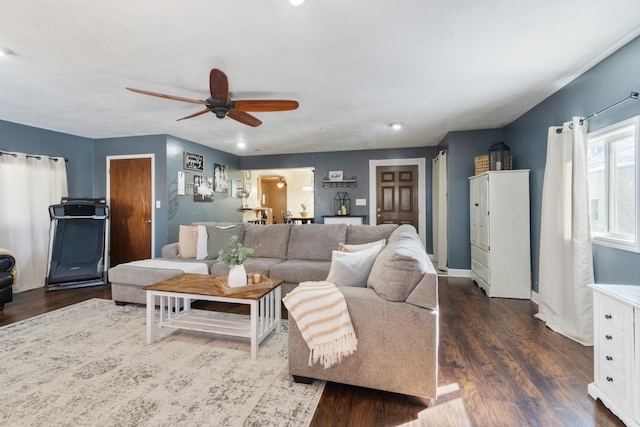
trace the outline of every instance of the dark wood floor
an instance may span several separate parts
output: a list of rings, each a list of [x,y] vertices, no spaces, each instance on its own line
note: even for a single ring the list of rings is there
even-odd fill
[[[315,427],[338,426],[393,426],[421,419],[421,426],[622,426],[624,425],[600,403],[587,396],[587,385],[593,379],[593,356],[591,347],[584,347],[550,330],[532,316],[538,311],[536,305],[527,300],[490,299],[468,279],[440,278],[440,345],[439,398],[430,408],[400,395],[331,383],[327,385],[311,425]],[[82,288],[45,292],[41,289],[15,294],[13,302],[5,306],[4,312],[0,311],[0,326],[11,323],[91,298],[110,298],[110,288],[106,286]]]

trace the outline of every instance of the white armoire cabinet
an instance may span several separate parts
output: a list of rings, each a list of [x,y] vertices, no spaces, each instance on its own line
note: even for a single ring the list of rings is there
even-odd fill
[[[469,178],[470,182],[470,232],[471,254],[471,277],[486,293],[490,297],[529,299],[531,295],[531,281],[529,187],[529,170],[510,170],[483,173]]]
[[[588,385],[588,392],[590,396],[601,401],[628,426],[640,426],[640,326],[640,286],[595,284],[591,286],[594,290],[593,298],[594,318],[594,382]]]

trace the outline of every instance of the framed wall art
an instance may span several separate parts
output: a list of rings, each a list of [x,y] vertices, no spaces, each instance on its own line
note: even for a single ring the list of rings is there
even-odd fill
[[[343,171],[329,171],[328,174],[328,180],[331,181],[342,181],[344,176],[344,175]]]
[[[194,202],[213,202],[213,179],[210,177],[195,175],[194,178],[194,191],[193,195],[194,199]]]
[[[214,164],[214,192],[222,192],[226,193],[229,192],[229,185],[228,166],[226,165]]]
[[[185,151],[184,154],[184,169],[196,171],[200,172],[204,172],[205,156],[201,154],[193,153]]]

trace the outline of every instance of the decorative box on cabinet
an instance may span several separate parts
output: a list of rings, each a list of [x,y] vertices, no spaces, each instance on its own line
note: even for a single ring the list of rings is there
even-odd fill
[[[529,213],[529,170],[487,172],[469,178],[470,182],[470,232],[471,254],[471,277],[486,293],[490,297],[529,299],[531,294],[530,226]]]
[[[595,284],[591,286],[593,290],[594,330],[594,382],[588,385],[588,394],[595,399],[599,399],[628,426],[640,426],[640,326],[640,286]]]

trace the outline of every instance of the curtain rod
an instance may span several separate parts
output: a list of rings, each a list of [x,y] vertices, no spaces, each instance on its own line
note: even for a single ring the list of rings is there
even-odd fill
[[[588,116],[581,120],[581,124],[586,120],[590,118],[594,117],[610,109],[619,105],[620,104],[625,102],[630,99],[638,99],[639,92],[631,92],[629,96],[599,111]]]
[[[631,99],[638,99],[639,93],[637,92],[631,92],[629,96],[607,107],[584,118],[580,119],[580,125],[589,119],[598,115],[627,101]],[[562,133],[562,128],[556,129],[556,133]],[[569,128],[573,128],[572,123]]]
[[[0,155],[9,155],[13,157],[17,157],[17,153],[9,152],[0,150]],[[29,154],[25,154],[27,158],[34,158],[38,160],[42,160],[42,156]],[[58,160],[59,159],[55,158],[49,156],[44,156],[46,157],[50,160],[55,161],[57,162]],[[68,159],[64,158],[64,162],[68,162]]]

